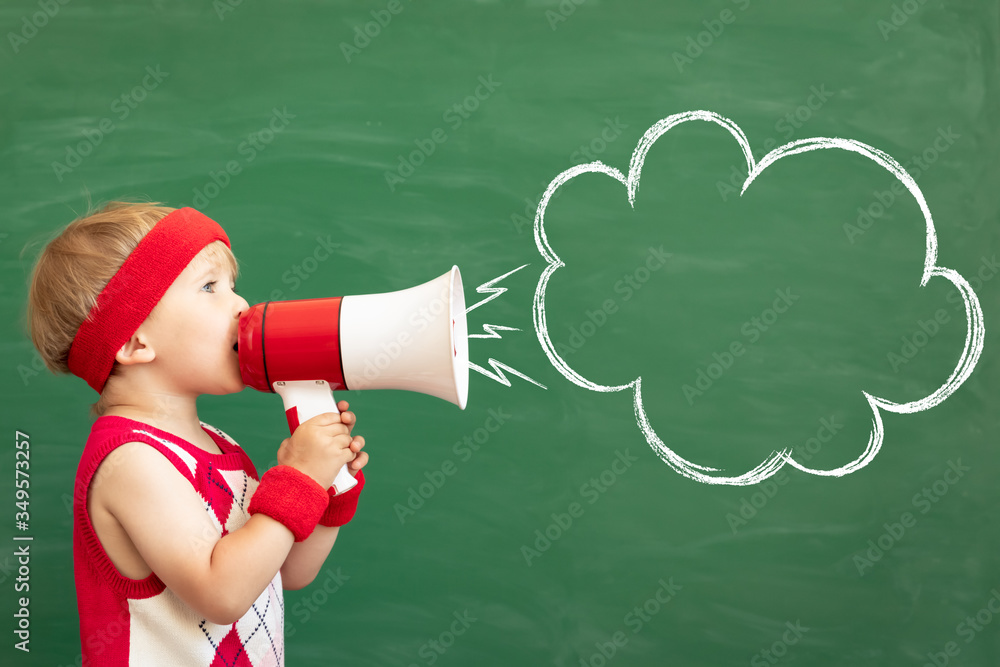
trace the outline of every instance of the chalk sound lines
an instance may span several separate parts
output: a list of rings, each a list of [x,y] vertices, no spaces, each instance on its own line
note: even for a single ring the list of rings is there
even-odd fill
[[[556,370],[573,383],[593,391],[616,392],[632,389],[636,422],[654,452],[666,463],[683,476],[706,484],[753,485],[771,477],[787,463],[804,472],[816,475],[839,477],[859,470],[872,461],[883,444],[885,434],[880,410],[906,414],[931,409],[957,390],[972,372],[982,353],[985,333],[982,310],[978,298],[967,281],[956,271],[937,265],[937,240],[931,214],[922,193],[913,178],[898,162],[886,153],[857,141],[838,138],[812,138],[790,142],[771,151],[756,163],[743,131],[731,120],[709,111],[689,111],[664,118],[649,128],[640,140],[632,156],[627,177],[618,170],[599,161],[578,165],[564,171],[552,179],[538,205],[534,223],[536,247],[548,264],[539,279],[534,296],[533,311],[534,327],[543,350]],[[806,467],[793,459],[791,447],[772,452],[767,459],[749,471],[735,476],[722,474],[722,469],[700,465],[681,457],[663,442],[650,424],[643,404],[641,375],[626,384],[612,386],[599,384],[580,375],[558,354],[550,338],[545,307],[545,291],[554,273],[565,264],[550,245],[545,233],[544,216],[548,203],[557,189],[582,173],[602,173],[625,185],[629,203],[633,208],[644,158],[656,140],[677,125],[694,119],[715,123],[726,129],[740,145],[747,164],[748,174],[741,191],[741,195],[766,168],[782,158],[821,149],[837,149],[855,152],[872,160],[890,173],[906,187],[918,204],[926,222],[926,250],[921,288],[933,277],[945,278],[957,287],[963,298],[967,320],[966,338],[962,355],[948,379],[935,391],[921,399],[906,403],[897,403],[862,391],[873,412],[872,426],[867,446],[858,458],[836,469],[822,470]]]
[[[466,313],[470,312],[475,309],[497,298],[501,295],[506,292],[508,288],[504,287],[493,287],[495,283],[520,270],[526,267],[526,264],[484,283],[476,288],[476,292],[480,294],[491,294],[487,298],[483,299],[466,309]]]
[[[469,368],[505,386],[511,387],[511,380],[505,375],[504,371],[521,378],[543,389],[548,388],[524,374],[490,357],[487,364],[493,369],[492,373],[484,368],[470,361]],[[526,264],[482,284],[476,288],[476,292],[482,294],[489,294],[489,296],[466,309],[466,313],[502,295],[509,288],[503,287],[494,287],[495,283],[524,268]],[[503,339],[498,330],[515,331],[520,331],[520,329],[501,325],[483,324],[484,334],[468,334],[468,338],[484,338]]]
[[[487,360],[495,373],[491,373],[485,369],[469,361],[470,368],[508,387],[511,387],[511,382],[503,372],[505,370],[543,389],[547,389],[547,387],[514,369],[492,358]]]

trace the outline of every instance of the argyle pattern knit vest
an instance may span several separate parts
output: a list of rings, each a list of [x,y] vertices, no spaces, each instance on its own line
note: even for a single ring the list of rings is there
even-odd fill
[[[216,625],[201,617],[161,582],[155,572],[141,580],[124,577],[114,566],[97,537],[87,510],[87,493],[102,460],[117,447],[129,442],[144,442],[158,451],[188,480],[200,498],[220,537],[244,526],[249,517],[246,511],[259,480],[255,467],[242,449],[227,434],[202,422],[201,426],[223,453],[214,455],[184,440],[142,422],[116,416],[104,416],[96,419],[85,447],[77,473],[73,502],[74,522],[73,536],[74,566],[80,622],[83,665],[163,667],[271,667],[284,665],[284,605],[279,572],[242,618],[230,625]],[[157,521],[155,511],[150,514],[150,521]],[[155,510],[169,513],[169,506]]]

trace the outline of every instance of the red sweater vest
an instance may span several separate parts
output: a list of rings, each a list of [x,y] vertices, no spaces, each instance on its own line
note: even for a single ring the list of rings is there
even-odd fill
[[[103,416],[94,422],[77,471],[74,498],[74,566],[84,665],[116,666],[120,665],[234,667],[280,666],[284,664],[284,605],[279,572],[242,619],[229,626],[216,625],[197,614],[160,581],[155,572],[140,581],[120,574],[105,552],[96,535],[87,510],[87,493],[102,460],[116,447],[129,442],[144,442],[162,453],[191,484],[193,491],[198,494],[221,537],[241,527],[250,518],[246,511],[259,480],[249,456],[226,434],[202,422],[202,428],[213,438],[223,454],[211,454],[178,437],[144,423],[117,416]],[[150,521],[156,521],[156,511],[168,512],[171,508],[150,508]]]

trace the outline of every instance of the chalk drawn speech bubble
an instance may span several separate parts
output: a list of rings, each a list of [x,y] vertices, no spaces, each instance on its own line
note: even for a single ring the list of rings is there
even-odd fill
[[[534,232],[537,248],[548,263],[537,284],[533,304],[534,327],[543,350],[556,370],[573,383],[590,390],[600,392],[617,392],[632,388],[634,393],[634,411],[637,424],[654,452],[678,473],[693,480],[709,484],[746,485],[756,484],[775,474],[787,463],[804,472],[816,475],[837,477],[857,471],[872,461],[882,446],[884,433],[880,410],[901,413],[915,413],[932,408],[950,396],[971,374],[982,352],[985,333],[982,310],[977,296],[966,280],[954,270],[937,266],[937,241],[931,214],[922,193],[909,173],[888,154],[858,141],[838,138],[811,138],[790,142],[771,151],[758,163],[753,158],[748,141],[740,128],[731,120],[709,111],[691,111],[666,117],[649,128],[640,140],[632,156],[627,177],[618,170],[599,161],[578,165],[564,171],[551,181],[539,203],[534,222]],[[544,227],[545,210],[555,190],[582,173],[603,173],[626,186],[629,203],[633,207],[644,159],[655,141],[675,126],[691,120],[701,120],[716,123],[728,130],[740,145],[747,163],[748,174],[741,191],[741,195],[767,167],[782,158],[819,149],[839,149],[858,153],[874,161],[890,173],[907,188],[918,204],[926,222],[926,251],[921,288],[934,276],[945,278],[957,287],[964,301],[967,323],[966,339],[962,355],[948,379],[934,392],[919,400],[900,404],[862,391],[873,412],[872,428],[866,449],[858,458],[836,469],[822,470],[807,468],[793,459],[791,447],[774,452],[764,461],[752,469],[738,476],[715,475],[723,469],[700,465],[685,459],[669,448],[656,433],[648,420],[642,400],[641,375],[626,384],[612,386],[599,384],[580,375],[557,353],[549,335],[545,306],[545,293],[549,280],[557,270],[565,265],[549,244]]]

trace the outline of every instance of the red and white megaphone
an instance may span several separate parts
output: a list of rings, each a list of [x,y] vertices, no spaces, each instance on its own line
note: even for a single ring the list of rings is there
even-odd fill
[[[239,321],[238,354],[243,383],[260,391],[277,393],[282,397],[291,433],[303,422],[325,412],[339,413],[332,392],[336,390],[378,389],[401,389],[434,395],[465,408],[468,392],[468,346],[466,312],[461,275],[456,265],[448,273],[416,287],[388,293],[286,301],[272,301],[256,304],[242,314]],[[344,465],[333,484],[339,494],[353,487],[357,482]]]

